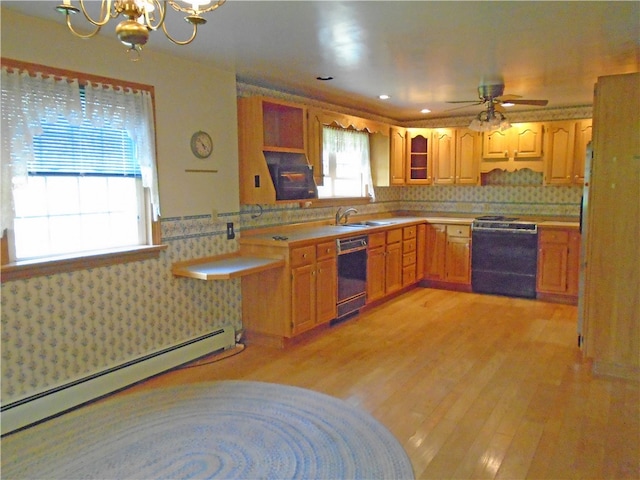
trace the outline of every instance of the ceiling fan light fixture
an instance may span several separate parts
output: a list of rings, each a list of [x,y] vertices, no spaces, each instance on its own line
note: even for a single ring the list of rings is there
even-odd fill
[[[495,111],[491,104],[488,109],[479,113],[471,122],[468,128],[473,131],[486,132],[497,130],[503,131],[511,128],[511,124],[505,116],[501,112]]]

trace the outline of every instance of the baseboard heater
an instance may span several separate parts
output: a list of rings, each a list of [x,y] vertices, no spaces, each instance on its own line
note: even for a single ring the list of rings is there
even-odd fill
[[[122,364],[83,378],[10,403],[0,408],[1,431],[2,435],[30,425],[111,393],[150,377],[219,350],[225,350],[235,346],[235,333],[233,327],[223,327],[210,333],[132,360]]]

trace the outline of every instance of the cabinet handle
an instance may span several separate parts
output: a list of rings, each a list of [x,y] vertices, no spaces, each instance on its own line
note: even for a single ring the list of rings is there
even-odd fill
[[[514,151],[514,157],[517,157],[518,155],[518,151]]]
[[[508,158],[509,156],[508,151],[505,151],[504,154],[505,158]]]
[[[330,253],[331,251],[330,247],[329,249],[328,247],[326,250],[326,253]]]

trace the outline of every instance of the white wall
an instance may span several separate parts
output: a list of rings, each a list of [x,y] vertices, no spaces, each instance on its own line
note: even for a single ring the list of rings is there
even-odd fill
[[[153,85],[155,89],[157,151],[162,217],[208,214],[215,208],[220,213],[239,211],[237,123],[235,72],[229,72],[154,51],[152,44],[145,47],[139,62],[132,62],[125,53],[125,47],[113,36],[100,36],[87,40],[78,39],[69,32],[61,16],[58,23],[25,16],[2,8],[0,53],[4,57],[97,75]],[[214,142],[214,151],[209,160],[198,160],[191,154],[189,144],[192,133],[198,130],[210,132]],[[218,169],[218,174],[185,173],[185,169]],[[168,41],[160,31],[150,35],[160,37],[157,41]]]

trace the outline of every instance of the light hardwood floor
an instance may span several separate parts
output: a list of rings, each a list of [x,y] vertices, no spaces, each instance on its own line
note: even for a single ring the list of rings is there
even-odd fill
[[[188,367],[158,376],[124,391],[118,395],[170,385],[226,379],[240,379],[273,382],[304,387],[338,397],[371,413],[395,435],[409,454],[417,478],[539,479],[640,478],[640,384],[607,378],[595,378],[576,345],[577,307],[530,300],[417,288],[385,304],[365,312],[285,350],[248,345],[242,353],[210,364],[206,358]]]

